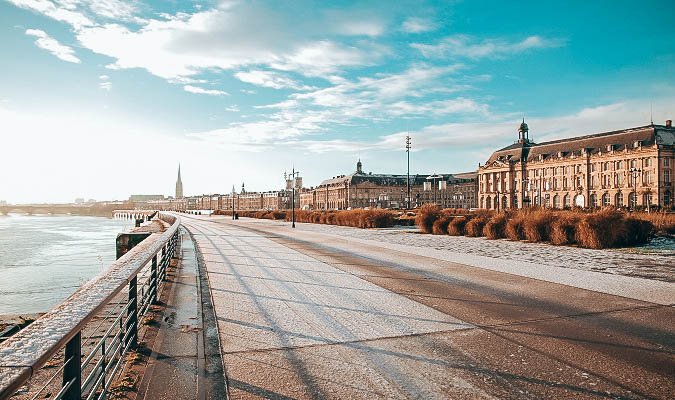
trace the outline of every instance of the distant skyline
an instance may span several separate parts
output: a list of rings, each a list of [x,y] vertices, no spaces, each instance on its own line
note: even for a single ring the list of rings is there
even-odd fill
[[[671,1],[551,1],[547,2],[453,1],[287,1],[0,0],[0,133],[0,199],[13,203],[72,202],[75,198],[126,199],[131,194],[173,194],[179,162],[186,195],[230,192],[232,185],[258,191],[283,189],[283,174],[295,166],[309,187],[335,175],[352,173],[359,157],[366,172],[405,173],[405,134],[412,135],[411,174],[467,172],[475,169],[496,149],[515,142],[522,117],[528,122],[534,142],[645,125],[675,118],[675,31],[670,14]]]

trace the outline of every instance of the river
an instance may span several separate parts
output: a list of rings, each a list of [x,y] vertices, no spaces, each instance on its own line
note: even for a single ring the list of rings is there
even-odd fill
[[[46,312],[69,296],[81,285],[108,267],[115,259],[115,238],[118,233],[128,230],[132,225],[133,221],[99,217],[57,216],[48,215],[30,216],[13,214],[8,216],[0,216],[0,315]]]

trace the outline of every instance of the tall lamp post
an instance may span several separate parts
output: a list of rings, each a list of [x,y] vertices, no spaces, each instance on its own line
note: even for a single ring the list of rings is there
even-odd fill
[[[292,202],[291,206],[292,210],[292,228],[296,228],[295,221],[295,191],[296,181],[295,177],[299,175],[299,171],[295,171],[294,166],[291,175],[290,173],[291,180]]]
[[[406,137],[406,142],[407,164],[407,204],[407,209],[411,209],[411,199],[410,178],[410,172],[409,170],[410,160],[411,138],[408,134]]]
[[[629,170],[629,172],[633,179],[633,194],[632,209],[634,212],[637,206],[637,177],[642,173],[641,169],[633,167],[632,166]]]
[[[432,180],[432,189],[434,200],[434,204],[437,204],[436,195],[436,187],[435,189],[437,179],[441,179],[444,177],[434,173],[434,174],[426,178],[428,180]]]
[[[232,218],[234,221],[235,217],[235,187],[233,184],[232,191]]]

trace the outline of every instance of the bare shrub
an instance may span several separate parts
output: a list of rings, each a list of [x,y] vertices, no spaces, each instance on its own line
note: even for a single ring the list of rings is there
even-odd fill
[[[505,231],[505,235],[508,239],[516,241],[525,240],[524,225],[524,221],[527,215],[524,211],[520,210],[520,211],[513,213],[506,223]]]
[[[601,211],[592,213],[585,214],[578,224],[575,238],[578,244],[583,247],[598,249],[614,247],[620,246],[624,242],[627,235],[627,225],[625,222],[625,214],[621,211],[610,209],[606,209]]]
[[[505,237],[505,230],[507,223],[508,218],[508,214],[504,212],[494,214],[490,220],[486,223],[483,229],[483,235],[489,239],[500,239]]]
[[[432,233],[433,229],[433,224],[440,216],[440,210],[438,206],[433,204],[424,204],[417,213],[416,217],[415,222],[419,229],[424,233]]]
[[[550,240],[550,232],[551,224],[555,215],[553,211],[540,209],[529,213],[527,215],[524,219],[524,231],[525,239],[532,242],[544,242]]]
[[[468,223],[469,218],[465,216],[459,216],[457,217],[453,217],[449,222],[447,229],[448,235],[455,236],[462,236],[466,234],[465,228],[467,221]]]
[[[448,233],[448,225],[451,220],[451,217],[447,216],[441,216],[435,221],[434,222],[432,226],[432,233],[435,235],[443,235]]]
[[[558,214],[551,224],[551,229],[550,240],[553,245],[571,245],[576,244],[576,233],[577,227],[583,215],[583,214],[577,212],[563,211]]]
[[[466,236],[473,237],[479,237],[483,235],[483,230],[485,226],[491,218],[491,214],[486,212],[481,212],[476,214],[466,223],[465,228],[465,232]]]

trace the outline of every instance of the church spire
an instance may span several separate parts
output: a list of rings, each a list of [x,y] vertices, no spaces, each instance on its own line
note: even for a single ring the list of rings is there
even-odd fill
[[[176,180],[175,191],[175,198],[177,199],[182,198],[184,197],[183,192],[183,186],[181,176],[181,171],[180,164],[179,162],[177,181]]]

